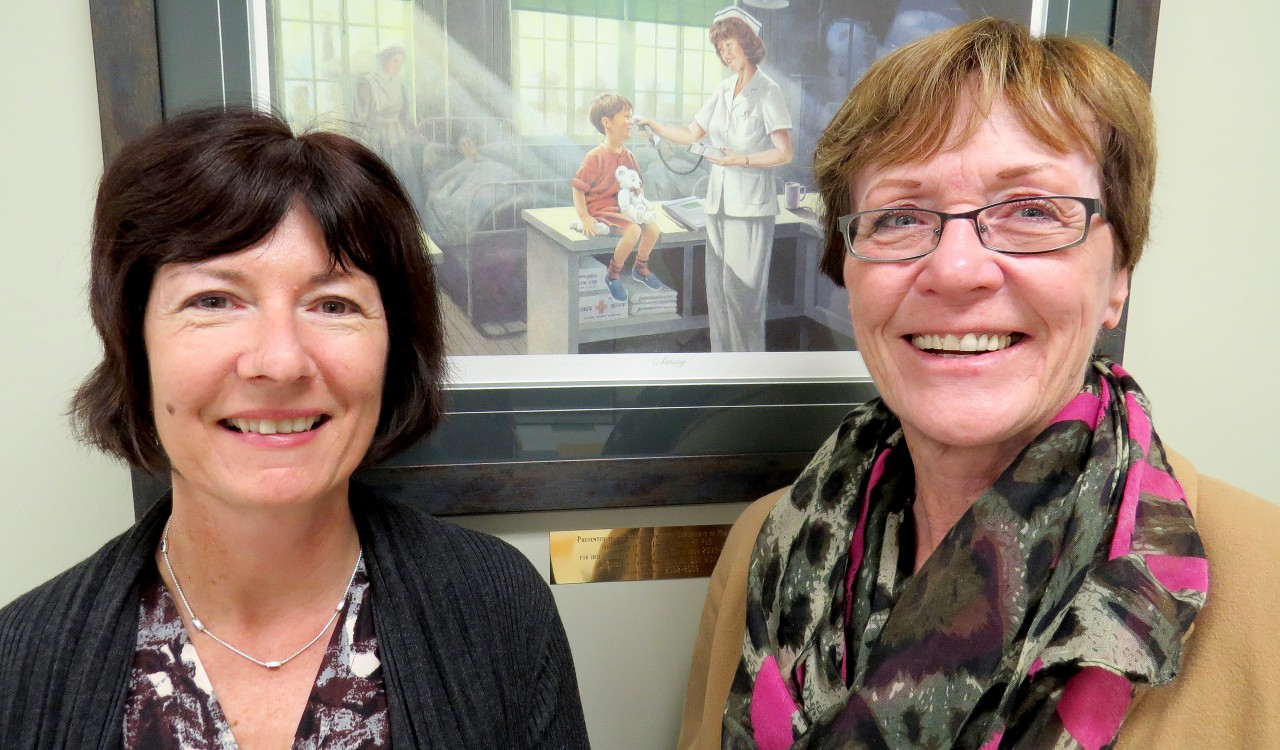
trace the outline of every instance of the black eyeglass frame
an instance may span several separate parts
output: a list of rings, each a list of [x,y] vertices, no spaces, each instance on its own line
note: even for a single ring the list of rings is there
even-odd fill
[[[866,210],[840,216],[837,220],[837,227],[845,244],[848,255],[862,261],[877,263],[891,263],[915,260],[929,255],[938,247],[943,229],[948,221],[958,219],[968,220],[974,227],[976,235],[984,248],[1006,255],[1040,255],[1060,251],[1079,245],[1087,239],[1094,215],[1108,221],[1101,199],[1078,196],[1058,195],[1016,198],[992,203],[966,212],[954,213],[911,207],[901,207],[905,210],[936,215],[940,218],[940,225],[934,232],[934,244],[927,250],[919,254],[901,258],[873,258],[857,254],[853,249],[853,243],[849,236],[849,226],[860,217],[895,210],[893,207]],[[1067,244],[1046,250],[1028,251],[1009,250],[993,247],[987,243],[977,219],[979,214],[993,207],[1015,203],[1050,199],[1068,199],[1080,202],[1086,209],[1084,228],[1080,238]]]

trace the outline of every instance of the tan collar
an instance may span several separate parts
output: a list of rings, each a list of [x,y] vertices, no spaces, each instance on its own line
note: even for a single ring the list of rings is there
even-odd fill
[[[1184,457],[1166,447],[1165,451],[1168,462],[1173,471],[1174,475],[1186,494],[1186,503],[1194,518],[1197,514],[1198,488],[1198,474],[1193,465]]]
[[[1186,497],[1186,503],[1193,517],[1197,516],[1198,488],[1198,473],[1188,459],[1171,450],[1165,446],[1165,454],[1168,462],[1173,471],[1175,478],[1182,487]],[[1126,717],[1131,716],[1139,702],[1152,690],[1151,686],[1145,685],[1139,685],[1136,689],[1132,700],[1126,712]],[[1184,645],[1188,643],[1195,629],[1194,621],[1183,635],[1182,641]]]

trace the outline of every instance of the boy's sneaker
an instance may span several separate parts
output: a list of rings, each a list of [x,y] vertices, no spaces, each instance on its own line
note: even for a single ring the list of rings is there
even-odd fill
[[[625,301],[629,298],[621,278],[611,278],[606,274],[605,283],[609,291],[615,300],[620,301]]]
[[[632,279],[653,290],[658,290],[662,288],[662,281],[651,270],[647,276],[640,272],[634,264],[630,271]]]

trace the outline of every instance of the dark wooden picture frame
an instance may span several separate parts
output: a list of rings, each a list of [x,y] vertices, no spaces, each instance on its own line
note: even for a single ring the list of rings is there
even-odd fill
[[[448,418],[427,444],[383,465],[362,470],[356,477],[394,497],[437,514],[477,513],[746,501],[793,480],[823,438],[851,406],[874,396],[874,386],[866,380],[825,382],[593,386],[573,388],[543,387],[453,390]],[[90,0],[104,159],[110,160],[123,144],[163,119],[165,112],[185,104],[177,94],[185,77],[203,65],[223,65],[227,54],[247,54],[247,50],[183,46],[181,57],[162,54],[166,24],[188,27],[218,22],[216,4],[210,0]],[[1083,33],[1104,39],[1150,83],[1160,2],[1113,0],[1109,28],[1097,28],[1101,2],[1090,9],[1093,27]],[[575,429],[608,434],[611,445],[591,459],[562,455],[534,457],[513,448],[515,434],[531,425],[553,429]],[[168,478],[134,474],[134,501],[139,513],[166,489]],[[1050,2],[1055,28],[1075,33],[1066,3]],[[1103,348],[1117,358],[1122,353],[1123,339],[1104,340]],[[223,68],[223,90],[248,90],[248,81],[229,81]],[[469,0],[430,0],[461,7]]]

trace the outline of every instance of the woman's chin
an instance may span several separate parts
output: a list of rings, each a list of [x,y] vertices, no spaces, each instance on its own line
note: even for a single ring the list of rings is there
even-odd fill
[[[1045,402],[1041,391],[1025,382],[990,389],[976,388],[967,394],[923,391],[912,394],[900,394],[901,409],[891,406],[902,422],[914,455],[927,444],[936,449],[994,450],[1004,455],[1013,443],[1019,447],[1032,439],[1057,411],[1057,405]]]
[[[329,497],[345,497],[347,482],[318,477],[315,472],[292,467],[239,472],[234,476],[223,476],[212,482],[187,481],[175,476],[174,481],[175,497],[201,497],[228,506],[259,510],[282,510],[311,507]]]
[[[1069,383],[1065,377],[1044,377],[1045,370],[1056,369],[1044,361],[1044,355],[1029,339],[1000,350],[976,354],[954,354],[923,351],[906,342],[886,352],[882,360],[893,366],[870,368],[884,399],[918,443],[928,442],[939,447],[962,448],[996,447],[1003,451],[1011,439],[1031,440],[1079,389],[1078,380]]]

